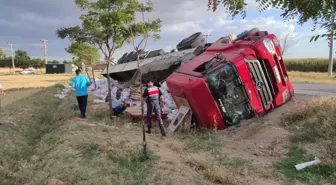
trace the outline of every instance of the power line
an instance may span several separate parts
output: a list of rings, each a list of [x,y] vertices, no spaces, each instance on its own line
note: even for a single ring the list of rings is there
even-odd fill
[[[13,73],[15,73],[15,67],[14,60],[14,56],[13,47],[14,43],[10,43],[7,45],[10,45],[12,58],[12,63]]]
[[[49,63],[48,62],[47,55],[47,40],[43,39],[41,41],[43,44],[44,50],[44,54],[45,64]]]

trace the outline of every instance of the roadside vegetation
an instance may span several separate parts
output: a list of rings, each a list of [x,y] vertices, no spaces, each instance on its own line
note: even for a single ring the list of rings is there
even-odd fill
[[[327,73],[328,71],[328,59],[320,58],[322,59],[316,58],[311,58],[306,59],[291,59],[285,60],[285,64],[288,71],[292,71],[309,72],[314,72]],[[333,68],[334,71],[336,71],[336,59],[334,59]]]
[[[305,72],[293,71],[289,71],[288,74],[290,78],[291,82],[298,82],[313,83],[317,83],[332,84],[336,84],[336,79],[335,77],[333,78],[328,77],[328,73],[327,72],[323,73],[319,72]],[[334,76],[336,75],[335,73]]]
[[[70,119],[78,113],[76,102],[73,94],[70,94],[64,101],[60,101],[52,95],[62,88],[59,86],[54,86],[47,89],[45,96],[41,91],[37,92],[31,96],[21,99],[19,104],[16,103],[8,105],[0,114],[1,119],[0,122],[0,149],[0,184],[4,184],[18,185],[27,184],[42,185],[59,182],[73,184],[146,184],[146,174],[151,167],[156,158],[151,156],[147,161],[142,155],[141,146],[114,139],[119,136],[112,127],[101,124],[93,125],[87,124],[83,124],[82,120]]]
[[[336,184],[336,140],[336,126],[335,122],[336,118],[336,100],[325,98],[323,99],[318,99],[303,103],[297,108],[298,110],[284,117],[281,125],[285,126],[293,133],[290,139],[289,151],[285,158],[275,164],[275,168],[281,173],[284,179],[291,183],[298,181],[302,183],[311,185],[320,184]],[[297,164],[309,161],[314,160],[314,156],[318,157],[322,162],[318,165],[309,167],[301,171],[298,171],[293,167]]]

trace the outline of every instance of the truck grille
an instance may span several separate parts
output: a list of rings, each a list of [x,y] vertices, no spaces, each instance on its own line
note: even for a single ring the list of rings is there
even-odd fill
[[[267,79],[264,73],[259,61],[257,60],[246,60],[245,58],[245,61],[249,67],[251,74],[255,83],[256,88],[258,91],[259,97],[260,97],[262,101],[263,107],[265,109],[271,104],[273,100],[272,93],[269,86]]]

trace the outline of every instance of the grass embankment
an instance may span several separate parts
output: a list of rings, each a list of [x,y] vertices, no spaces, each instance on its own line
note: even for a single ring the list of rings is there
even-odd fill
[[[293,133],[293,134],[290,140],[290,150],[286,158],[279,162],[275,165],[276,169],[282,173],[284,178],[290,182],[299,181],[305,184],[313,185],[320,184],[336,184],[336,121],[336,99],[322,99],[320,100],[313,100],[304,104],[295,112],[285,117],[282,124],[288,127]],[[312,160],[314,160],[314,156],[317,156],[322,162],[318,165],[309,167],[301,171],[296,171],[294,165]]]
[[[57,181],[66,182],[72,185],[77,184],[96,184],[105,185],[116,184],[146,184],[146,175],[152,164],[153,160],[144,160],[140,146],[127,143],[115,139],[117,136],[111,127],[104,125],[90,125],[80,119],[68,119],[76,115],[78,111],[73,94],[70,94],[62,103],[52,95],[61,87],[49,87],[44,97],[43,92],[38,92],[31,96],[22,99],[19,104],[12,104],[7,106],[0,114],[0,184],[23,185],[21,184],[34,185],[57,184]]]

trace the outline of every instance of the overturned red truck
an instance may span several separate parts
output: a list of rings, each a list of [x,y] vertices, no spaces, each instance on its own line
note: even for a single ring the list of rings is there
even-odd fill
[[[206,43],[201,33],[197,33],[181,41],[177,46],[179,52],[171,53],[165,53],[155,59],[147,59],[145,54],[142,58],[144,61],[141,67],[144,73],[143,80],[152,79],[159,81],[166,80],[167,85],[174,100],[181,99],[186,99],[193,113],[194,121],[198,127],[224,129],[232,125],[238,124],[241,120],[250,118],[256,115],[262,116],[273,109],[282,105],[291,99],[294,95],[294,90],[287,73],[281,53],[280,45],[274,34],[255,28],[249,31],[245,31],[237,36],[233,34],[223,37],[212,43]],[[134,68],[133,72],[117,70],[116,73],[110,74],[112,78],[117,76],[128,85],[134,83],[139,79],[139,75]],[[125,78],[126,73],[129,77]]]

